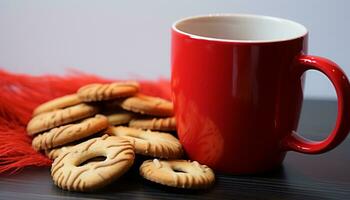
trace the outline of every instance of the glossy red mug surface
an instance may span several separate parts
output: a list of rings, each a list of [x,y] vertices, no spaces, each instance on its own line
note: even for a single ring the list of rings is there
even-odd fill
[[[187,18],[174,23],[172,30],[172,47],[171,51],[172,73],[171,81],[174,106],[179,138],[189,158],[211,167],[219,171],[237,174],[257,173],[273,169],[281,164],[287,151],[294,151],[312,154],[322,153],[331,150],[344,140],[350,129],[350,85],[345,73],[333,62],[324,58],[307,55],[307,47],[308,33],[305,27],[295,22],[279,18],[251,15],[231,14],[227,15],[211,15]],[[338,114],[336,124],[334,129],[324,141],[309,141],[296,133],[303,98],[304,72],[310,69],[317,70],[325,74],[330,80],[334,86],[338,97]]]

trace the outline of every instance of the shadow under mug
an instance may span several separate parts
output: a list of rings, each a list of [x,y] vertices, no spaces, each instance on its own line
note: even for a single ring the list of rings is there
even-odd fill
[[[281,164],[287,151],[295,151],[303,153],[314,154],[322,153],[330,150],[342,142],[348,134],[350,127],[350,85],[345,73],[333,62],[324,58],[307,55],[307,43],[308,33],[306,28],[302,25],[289,20],[265,16],[234,14],[220,14],[214,15],[192,17],[180,20],[172,26],[172,39],[171,60],[172,68],[171,85],[179,138],[189,158],[211,167],[219,171],[238,174],[255,173],[269,170]],[[303,97],[304,72],[310,69],[317,70],[325,74],[331,81],[335,88],[338,99],[338,114],[335,128],[324,141],[309,141],[296,133]]]

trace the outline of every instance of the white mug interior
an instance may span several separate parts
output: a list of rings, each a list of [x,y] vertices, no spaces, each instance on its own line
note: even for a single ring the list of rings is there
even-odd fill
[[[290,20],[273,17],[256,15],[236,14],[215,14],[217,15],[198,16],[186,18],[178,21],[173,24],[173,30],[191,37],[199,39],[222,41],[241,42],[270,42],[290,40],[305,36],[308,31],[304,26],[296,22]]]

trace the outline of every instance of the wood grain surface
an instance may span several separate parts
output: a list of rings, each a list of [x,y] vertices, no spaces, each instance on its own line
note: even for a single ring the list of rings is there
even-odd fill
[[[223,174],[217,174],[216,184],[209,190],[203,190],[193,191],[169,188],[155,184],[145,180],[138,175],[138,167],[143,158],[138,159],[133,168],[123,177],[106,188],[97,192],[91,193],[81,193],[64,191],[53,185],[48,168],[28,168],[15,175],[0,175],[0,199],[117,199],[225,199],[318,199],[350,199],[350,139],[346,139],[338,148],[322,155],[307,155],[291,152],[289,152],[283,165],[273,171],[262,174],[247,176],[242,176]],[[301,134],[311,139],[321,139],[327,136],[334,125],[337,107],[335,101],[320,101],[306,100],[304,104],[299,130]]]

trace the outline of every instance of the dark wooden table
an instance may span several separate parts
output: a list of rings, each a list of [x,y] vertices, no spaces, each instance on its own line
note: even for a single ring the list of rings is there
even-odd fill
[[[53,185],[49,172],[49,168],[37,168],[25,169],[21,173],[10,176],[0,175],[0,199],[112,199],[294,199],[350,199],[350,139],[346,139],[338,148],[322,155],[307,155],[291,152],[289,152],[283,166],[276,170],[268,173],[258,175],[244,176],[221,174],[217,174],[216,183],[214,187],[208,190],[200,191],[192,191],[170,188],[151,183],[145,180],[138,175],[137,167],[135,167],[120,179],[108,187],[98,192],[88,194],[64,191]],[[337,109],[336,102],[332,101],[318,101],[306,100],[304,104],[299,130],[307,137],[313,139],[322,139],[330,132],[334,125]]]

